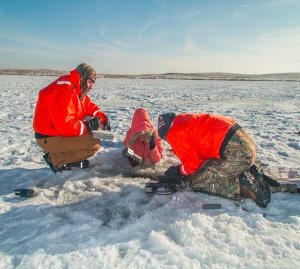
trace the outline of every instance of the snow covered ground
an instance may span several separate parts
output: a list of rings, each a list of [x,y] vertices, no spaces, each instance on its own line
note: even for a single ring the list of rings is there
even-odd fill
[[[206,112],[223,114],[235,118],[252,135],[258,146],[258,155],[264,166],[274,177],[292,180],[300,176],[300,84],[295,82],[256,82],[153,80],[98,79],[94,90],[91,94],[92,98],[110,116],[115,137],[114,141],[104,141],[102,149],[91,161],[93,167],[83,170],[74,170],[55,175],[44,163],[41,150],[36,146],[32,129],[32,119],[38,91],[56,78],[52,77],[15,76],[0,76],[1,107],[0,112],[0,170],[0,268],[205,268],[299,268],[300,260],[300,195],[281,193],[273,195],[270,205],[264,211],[248,199],[242,205],[225,199],[187,191],[168,196],[149,195],[144,192],[143,185],[147,180],[140,177],[122,177],[119,171],[127,165],[121,156],[122,142],[135,108],[142,106],[147,109],[155,125],[158,114],[162,112]],[[16,188],[34,183],[38,187],[39,195],[30,199],[16,197],[12,191]],[[155,171],[162,171],[169,166],[178,162],[166,146],[166,154]],[[222,203],[222,208],[218,210],[202,210],[202,203]]]

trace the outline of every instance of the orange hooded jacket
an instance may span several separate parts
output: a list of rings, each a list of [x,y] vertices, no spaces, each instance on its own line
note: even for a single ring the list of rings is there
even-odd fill
[[[143,161],[150,162],[150,164],[154,164],[158,162],[162,157],[163,148],[161,140],[157,132],[157,129],[152,126],[147,110],[143,108],[139,108],[135,110],[132,120],[131,126],[129,130],[127,131],[126,136],[123,142],[126,148],[130,148],[138,155],[142,157]],[[146,140],[145,133],[151,133],[155,132],[156,143],[156,147],[150,151],[150,145]]]
[[[49,136],[79,136],[85,134],[87,130],[84,120],[85,116],[100,117],[102,124],[106,120],[106,116],[104,112],[101,111],[99,107],[92,102],[88,96],[85,96],[81,101],[79,97],[81,93],[80,76],[77,70],[75,69],[68,74],[60,77],[55,81],[40,91],[35,111],[33,123],[33,128],[36,133]]]
[[[232,127],[235,126],[239,127],[233,119],[223,116],[208,114],[178,114],[175,118],[167,134],[166,139],[171,146],[174,153],[181,160],[180,171],[181,175],[190,175],[197,171],[203,163],[205,161],[211,158],[215,158],[219,159],[221,156],[221,148],[223,148],[223,143],[227,134]]]

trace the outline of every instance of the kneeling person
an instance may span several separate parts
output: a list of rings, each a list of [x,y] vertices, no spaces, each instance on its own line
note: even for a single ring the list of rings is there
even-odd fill
[[[158,132],[161,138],[166,140],[170,145],[174,153],[182,163],[178,166],[173,166],[164,172],[167,178],[176,178],[180,177],[184,180],[189,181],[190,185],[193,190],[221,196],[239,201],[245,198],[251,198],[261,207],[266,208],[270,200],[271,193],[269,185],[264,179],[263,175],[257,172],[254,165],[256,160],[256,145],[246,131],[242,128],[231,118],[219,115],[209,114],[180,114],[176,116],[174,113],[168,113],[159,116],[158,123]]]
[[[125,147],[123,151],[123,155],[127,157],[129,162],[132,166],[136,166],[143,162],[143,167],[150,167],[154,165],[159,162],[162,157],[163,148],[160,137],[158,135],[157,130],[152,124],[150,118],[146,109],[142,108],[138,108],[134,112],[130,129],[127,131],[126,136],[123,142]]]
[[[33,126],[37,143],[45,153],[44,158],[47,163],[54,172],[65,170],[70,170],[73,165],[82,168],[88,167],[89,163],[87,159],[95,154],[100,148],[100,140],[93,138],[90,131],[99,129],[110,130],[110,121],[104,112],[94,103],[91,100],[87,94],[93,87],[96,80],[96,73],[92,66],[83,63],[66,75],[62,76],[40,91],[34,115]]]

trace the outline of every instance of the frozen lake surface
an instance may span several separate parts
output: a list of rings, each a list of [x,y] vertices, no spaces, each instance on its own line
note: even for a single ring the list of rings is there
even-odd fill
[[[189,191],[177,193],[169,196],[147,195],[143,188],[146,179],[121,176],[117,169],[127,165],[121,155],[123,138],[130,125],[133,112],[138,106],[146,107],[155,126],[159,114],[165,112],[205,112],[227,115],[237,120],[252,136],[258,146],[258,158],[273,177],[292,181],[300,176],[300,84],[295,82],[211,81],[99,79],[90,97],[109,115],[115,135],[114,141],[104,141],[102,149],[91,161],[92,167],[85,170],[74,170],[55,175],[44,163],[41,150],[35,143],[32,127],[32,119],[39,90],[53,81],[56,77],[18,76],[0,76],[1,101],[0,160],[0,268],[289,268],[298,268],[300,261],[300,195],[281,193],[273,195],[270,205],[264,211],[249,200],[241,203]],[[31,199],[14,197],[13,189],[33,182],[39,188],[39,195]],[[165,156],[158,165],[155,171],[161,171],[178,161],[166,146]],[[202,210],[202,203],[222,203],[222,210]]]

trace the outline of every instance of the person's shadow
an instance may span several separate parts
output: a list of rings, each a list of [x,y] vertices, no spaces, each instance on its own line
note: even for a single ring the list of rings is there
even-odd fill
[[[104,148],[90,160],[90,166],[86,169],[73,168],[71,171],[66,171],[54,173],[45,163],[43,168],[28,169],[24,168],[13,168],[0,170],[0,195],[5,195],[14,191],[14,189],[31,187],[35,186],[39,188],[49,188],[54,185],[63,186],[66,180],[73,180],[71,181],[86,179],[92,177],[99,177],[116,176],[126,170],[121,168],[124,167],[124,157],[122,157],[122,143],[110,141],[103,141]],[[121,169],[114,169],[115,166]]]
[[[114,234],[117,234],[127,223],[136,221],[149,211],[151,198],[145,194],[143,189],[134,185],[119,186],[119,191],[113,191],[107,188],[103,185],[96,190],[87,184],[84,190],[90,193],[94,190],[94,195],[73,203],[69,201],[68,194],[65,194],[65,205],[62,197],[60,197],[60,204],[56,204],[55,202],[48,199],[42,194],[34,198],[21,198],[19,197],[9,198],[10,203],[16,203],[10,209],[0,215],[0,221],[1,225],[0,234],[0,250],[13,257],[13,265],[18,267],[24,255],[31,255],[40,250],[49,255],[54,255],[66,253],[87,248],[99,247],[109,245],[111,240],[115,238]],[[36,199],[30,201],[32,205],[26,205],[26,199]]]
[[[1,251],[11,256],[15,267],[19,265],[25,255],[31,255],[38,251],[42,251],[47,255],[54,255],[68,253],[73,251],[99,247],[106,247],[115,244],[125,246],[133,233],[136,240],[140,240],[141,247],[148,242],[142,239],[147,236],[153,231],[160,231],[173,223],[194,213],[198,213],[210,215],[219,215],[224,213],[242,218],[249,227],[252,223],[247,216],[251,213],[257,213],[262,214],[261,210],[251,202],[250,206],[255,208],[252,212],[237,212],[237,208],[231,200],[213,197],[202,193],[182,192],[182,197],[188,199],[180,203],[173,202],[172,196],[146,195],[141,183],[143,179],[126,178],[113,170],[105,171],[99,167],[89,170],[77,170],[54,174],[49,168],[33,169],[15,168],[0,171],[0,195],[5,196],[2,202],[7,202],[0,215],[0,247]],[[275,194],[265,217],[270,221],[287,223],[293,220],[288,217],[300,214],[300,196],[285,194]],[[13,195],[13,189],[18,188],[32,181],[40,190],[38,197],[32,198],[21,198]],[[222,206],[222,210],[206,211],[200,207],[196,208],[194,203],[201,202],[214,202],[215,198]],[[121,248],[119,254],[121,258],[124,253],[124,249]],[[52,195],[47,195],[48,191]],[[109,156],[113,155],[110,151]],[[282,209],[279,213],[278,208]]]

